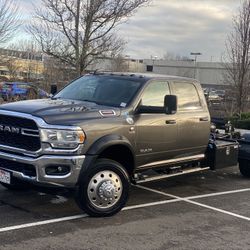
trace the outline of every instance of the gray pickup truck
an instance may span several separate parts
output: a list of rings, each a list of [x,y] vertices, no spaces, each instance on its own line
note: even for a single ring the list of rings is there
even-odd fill
[[[0,110],[0,183],[7,188],[14,190],[25,187],[25,182],[31,183],[42,186],[54,186],[68,188],[74,188],[76,192],[75,199],[80,208],[93,216],[108,216],[116,213],[124,207],[128,198],[130,182],[135,183],[144,180],[143,172],[150,170],[160,175],[173,175],[187,173],[208,167],[208,150],[210,131],[210,118],[203,92],[200,85],[196,80],[171,76],[138,74],[93,73],[76,79],[50,99],[23,101],[1,105]]]

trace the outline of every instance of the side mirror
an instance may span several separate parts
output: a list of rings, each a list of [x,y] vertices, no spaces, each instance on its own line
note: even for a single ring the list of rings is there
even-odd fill
[[[57,92],[57,85],[53,84],[52,86],[51,84],[51,91],[50,91],[52,95],[55,95]]]
[[[177,96],[173,95],[166,95],[164,101],[164,105],[166,110],[166,114],[175,114],[177,111]]]

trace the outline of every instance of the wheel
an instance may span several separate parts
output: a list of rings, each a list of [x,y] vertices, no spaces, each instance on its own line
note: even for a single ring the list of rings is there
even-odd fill
[[[97,217],[106,216],[110,216],[118,212],[123,208],[127,201],[128,197],[130,184],[128,175],[126,171],[119,163],[112,160],[106,159],[100,159],[91,167],[85,172],[79,182],[79,186],[76,193],[75,199],[79,207],[91,216]]]
[[[241,174],[245,177],[250,178],[250,161],[246,160],[239,160],[239,169]]]
[[[11,184],[2,183],[0,182],[1,185],[8,189],[12,191],[20,191],[27,190],[28,188],[28,183],[23,182],[17,179],[12,178]]]

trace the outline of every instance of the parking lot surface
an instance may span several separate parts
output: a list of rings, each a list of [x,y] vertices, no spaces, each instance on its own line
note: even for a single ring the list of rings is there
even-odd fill
[[[212,171],[201,172],[143,184],[131,187],[130,199],[125,209],[115,216],[107,218],[90,218],[79,209],[74,202],[72,193],[65,191],[53,191],[45,192],[38,189],[16,192],[12,192],[0,187],[0,249],[8,249],[12,250],[19,249],[78,249],[168,249],[250,249],[250,180],[244,178],[240,175],[237,166],[216,172]]]

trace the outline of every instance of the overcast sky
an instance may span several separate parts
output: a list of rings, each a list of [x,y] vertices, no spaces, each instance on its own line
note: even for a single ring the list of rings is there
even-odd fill
[[[225,42],[227,34],[230,32],[231,28],[232,15],[236,14],[241,0],[154,0],[150,6],[140,9],[127,23],[123,24],[119,27],[119,34],[127,41],[126,54],[133,58],[149,58],[154,55],[161,59],[167,52],[185,56],[189,56],[190,52],[201,52],[202,54],[198,61],[219,61],[225,49]],[[30,18],[29,14],[32,9],[32,3],[36,4],[38,0],[21,0],[22,11],[25,15],[27,23]]]

